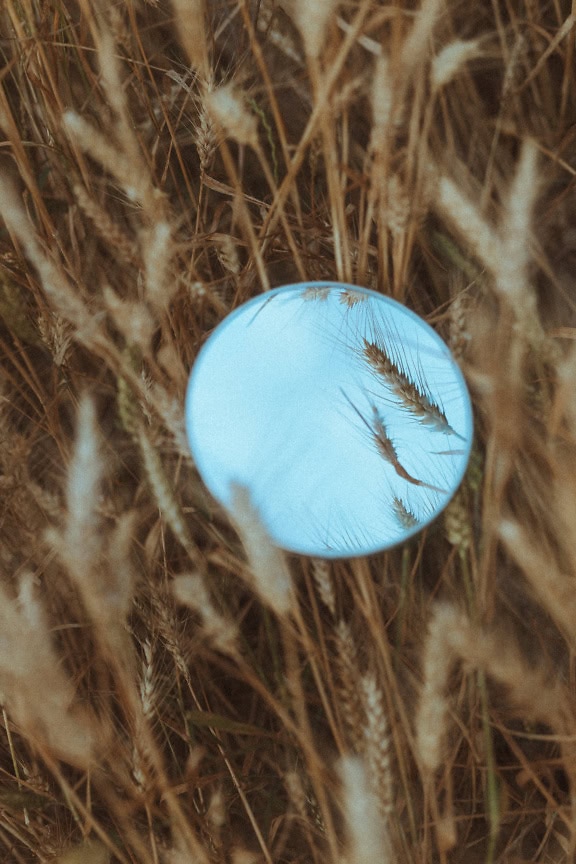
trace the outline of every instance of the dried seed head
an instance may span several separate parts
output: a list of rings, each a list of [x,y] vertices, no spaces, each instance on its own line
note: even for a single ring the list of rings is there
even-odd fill
[[[100,548],[99,521],[95,508],[100,494],[100,487],[103,474],[103,463],[97,429],[95,407],[92,399],[86,394],[80,399],[74,454],[69,468],[66,495],[67,520],[64,538],[64,547],[68,567],[72,571],[87,573],[95,563]]]
[[[312,563],[312,572],[318,593],[323,603],[329,610],[334,617],[336,614],[336,598],[331,573],[331,565],[326,559],[314,559]]]
[[[212,161],[216,148],[216,136],[212,119],[203,101],[199,109],[199,118],[195,136],[195,142],[200,161],[201,172],[205,173]]]
[[[121,68],[117,48],[112,33],[105,28],[99,35],[97,49],[102,85],[109,103],[114,110],[120,122],[120,127],[125,124],[130,128],[127,122],[128,114],[128,109],[126,95],[126,89],[123,85]]]
[[[370,341],[363,338],[364,345],[362,354],[377,375],[382,377],[403,406],[424,425],[430,426],[447,434],[456,434],[450,425],[442,408],[434,400],[431,394],[426,393],[424,388],[419,381],[411,379],[386,349],[381,342]],[[375,431],[382,431],[383,423],[378,430],[374,427]]]
[[[432,62],[431,81],[434,89],[439,89],[444,86],[456,76],[460,69],[466,62],[479,56],[481,53],[478,40],[455,40],[444,47]]]
[[[241,267],[240,261],[236,244],[232,236],[225,234],[216,250],[220,262],[226,270],[234,275],[238,275],[240,271]]]
[[[416,743],[421,765],[427,773],[433,774],[442,764],[444,740],[448,719],[448,704],[446,692],[450,672],[456,656],[452,643],[452,638],[457,638],[456,632],[466,628],[464,618],[453,605],[437,603],[434,607],[428,630],[424,651],[423,685],[416,715]]]
[[[448,541],[462,552],[466,551],[470,547],[472,540],[472,529],[470,524],[465,491],[461,488],[456,494],[445,510],[444,519],[445,528]]]
[[[379,140],[385,133],[391,122],[393,103],[393,93],[388,56],[383,54],[375,61],[374,77],[371,92],[371,103],[373,123],[372,136],[372,149],[378,149]]]
[[[172,591],[176,600],[196,612],[201,616],[205,633],[217,649],[230,653],[234,651],[238,634],[236,625],[222,616],[214,606],[203,577],[198,573],[182,574],[174,578],[172,586]]]
[[[389,179],[387,185],[387,207],[386,218],[387,226],[392,236],[399,239],[404,236],[407,229],[411,213],[411,209],[410,200],[400,179],[397,174],[393,174]]]
[[[502,221],[503,253],[497,273],[497,288],[503,295],[508,297],[515,309],[521,304],[524,308],[527,302],[536,302],[528,285],[528,275],[527,271],[531,256],[530,249],[530,240],[532,232],[533,211],[538,191],[537,160],[538,152],[534,141],[527,139],[523,144],[515,176],[510,188]]]
[[[142,456],[144,469],[160,510],[177,538],[194,561],[198,558],[196,548],[192,543],[187,523],[165,472],[162,461],[146,430],[143,427],[141,423],[133,430]]]
[[[113,318],[115,324],[124,336],[129,347],[137,347],[145,354],[149,349],[150,343],[156,324],[144,303],[125,300],[119,297],[110,286],[105,285],[102,292],[104,301]]]
[[[172,248],[171,239],[171,227],[167,222],[159,221],[153,225],[151,230],[144,235],[145,288],[147,298],[155,310],[165,309],[168,305],[178,284],[176,279],[170,277],[169,267]]]
[[[335,629],[336,651],[336,665],[338,680],[338,703],[339,711],[342,715],[348,736],[355,752],[360,753],[364,747],[364,742],[362,732],[365,716],[358,685],[358,681],[360,674],[358,663],[357,650],[352,632],[346,621],[340,619]]]
[[[71,323],[75,324],[79,331],[89,331],[93,320],[84,304],[72,287],[63,268],[50,256],[44,251],[36,231],[25,208],[16,184],[11,177],[0,172],[0,213],[10,234],[16,238],[21,245],[27,258],[37,270],[44,291],[51,303],[54,311]]]
[[[454,298],[449,308],[449,344],[452,354],[457,361],[463,358],[471,340],[471,336],[468,324],[468,320],[471,304],[469,295],[465,291],[460,291]]]
[[[289,798],[296,811],[302,818],[306,818],[307,814],[307,800],[301,776],[296,770],[285,772],[284,781]]]
[[[250,497],[249,489],[236,484],[232,491],[232,504],[234,517],[248,556],[255,587],[263,601],[269,605],[278,615],[285,615],[290,611],[292,604],[292,588],[290,576],[283,554],[272,542]]]
[[[258,147],[257,122],[255,116],[248,111],[241,96],[232,84],[227,84],[206,93],[205,97],[207,108],[213,119],[223,130],[226,134],[241,144]]]
[[[408,77],[427,57],[434,29],[445,0],[422,0],[421,6],[415,17],[415,22],[402,48],[401,58],[405,76]]]
[[[212,793],[209,803],[207,813],[207,819],[218,838],[220,831],[226,823],[226,803],[222,789],[219,788]]]
[[[393,512],[400,526],[405,530],[409,530],[417,526],[419,522],[417,518],[404,501],[395,495],[392,501],[392,506]]]
[[[66,675],[53,646],[51,633],[42,607],[37,599],[31,573],[21,579],[17,598],[12,598],[0,585],[0,700],[6,705],[11,716],[33,741],[54,751],[59,757],[76,764],[87,765],[91,759],[95,742],[95,730],[87,714],[83,714],[74,703],[74,687]]]
[[[294,13],[295,19],[302,36],[307,57],[317,59],[324,44],[326,31],[330,20],[335,14],[338,4],[338,0],[299,0],[295,0]]]
[[[503,253],[502,245],[495,231],[476,207],[463,193],[456,183],[447,177],[443,177],[438,181],[436,198],[439,210],[455,227],[481,262],[491,273],[495,273],[500,265],[501,258]]]
[[[365,717],[364,728],[364,751],[371,789],[377,795],[380,812],[384,818],[390,817],[393,807],[393,788],[391,768],[390,737],[383,694],[375,675],[370,673],[362,676],[360,686]]]
[[[389,859],[389,843],[384,823],[380,815],[377,798],[371,791],[366,769],[361,759],[357,757],[346,757],[340,761],[340,774],[342,779],[343,807],[347,829],[349,851],[346,859],[357,864],[385,864]]]
[[[155,675],[154,670],[152,645],[147,638],[142,644],[143,658],[141,665],[138,686],[144,716],[148,718],[153,714],[155,703]]]
[[[205,5],[204,0],[171,0],[175,15],[180,40],[187,54],[191,65],[205,80],[209,75],[209,64],[207,48],[209,41],[205,26]]]
[[[159,217],[159,212],[164,210],[164,198],[161,192],[154,187],[150,173],[139,151],[132,140],[119,143],[112,142],[110,138],[74,111],[70,110],[62,115],[62,124],[70,140],[94,159],[117,180],[130,200],[140,203],[148,213],[152,214],[156,221]]]
[[[68,353],[72,340],[72,329],[63,318],[56,314],[51,314],[48,312],[39,316],[38,321],[38,329],[42,340],[47,346],[51,352],[53,361],[56,366],[60,367],[66,362]]]
[[[101,238],[108,244],[114,247],[125,261],[132,262],[137,258],[138,251],[136,245],[112,219],[102,206],[91,196],[83,185],[77,183],[73,187],[74,194],[81,209],[93,224]]]

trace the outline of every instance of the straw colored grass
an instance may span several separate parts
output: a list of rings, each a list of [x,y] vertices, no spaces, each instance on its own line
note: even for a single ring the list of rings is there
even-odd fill
[[[576,849],[575,765],[576,391],[574,274],[576,265],[576,96],[573,71],[576,9],[562,2],[464,4],[458,0],[415,0],[411,3],[249,0],[6,2],[0,12],[0,861],[67,864],[328,863],[570,862]],[[444,516],[404,546],[364,559],[313,562],[282,554],[272,544],[247,489],[238,488],[233,521],[205,491],[186,442],[183,407],[188,374],[204,341],[229,312],[268,288],[308,279],[351,282],[393,297],[420,314],[449,342],[471,388],[475,421],[473,457],[463,485]],[[360,350],[361,362],[412,420],[454,437],[440,397],[430,395],[424,361],[412,377],[393,338],[371,330]],[[422,486],[419,472],[406,476],[382,418],[366,414],[362,432],[403,479]],[[409,500],[392,502],[399,525],[415,527]],[[353,308],[364,296],[344,290],[339,301]],[[323,294],[313,287],[301,295],[312,302]]]

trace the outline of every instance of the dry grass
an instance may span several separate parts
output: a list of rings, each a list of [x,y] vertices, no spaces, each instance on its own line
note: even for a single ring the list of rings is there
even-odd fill
[[[576,98],[573,73],[576,7],[566,1],[468,4],[455,0],[324,2],[101,0],[5,0],[0,9],[0,436],[0,699],[0,860],[140,864],[284,862],[564,862],[576,851],[576,602],[575,230]],[[205,338],[229,311],[264,289],[304,278],[348,280],[394,297],[424,316],[451,343],[472,389],[476,422],[475,452],[466,480],[444,519],[404,548],[363,560],[331,563],[284,557],[271,547],[245,490],[238,490],[236,529],[205,492],[185,443],[182,406],[188,372]],[[443,429],[444,415],[394,356],[381,359],[367,341],[365,357],[424,421]],[[409,525],[412,512],[398,499],[395,515]]]

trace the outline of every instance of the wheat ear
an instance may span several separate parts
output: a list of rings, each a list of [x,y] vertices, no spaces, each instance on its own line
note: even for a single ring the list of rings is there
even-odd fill
[[[401,527],[408,530],[418,525],[419,521],[412,511],[408,507],[399,497],[395,496],[393,499],[392,504],[394,514]]]
[[[379,413],[376,406],[372,405],[373,417],[371,425],[351,401],[344,391],[340,388],[342,393],[347,401],[369,430],[373,440],[379,453],[394,469],[397,474],[402,478],[413,485],[420,487],[429,489],[437,493],[446,494],[446,490],[436,487],[414,477],[406,470],[399,460],[397,452],[393,443],[387,432],[386,426]]]
[[[362,353],[374,371],[385,379],[387,384],[399,399],[403,406],[423,424],[431,426],[438,431],[453,435],[464,440],[450,425],[443,410],[413,381],[403,371],[386,352],[381,346],[363,338],[364,347]]]

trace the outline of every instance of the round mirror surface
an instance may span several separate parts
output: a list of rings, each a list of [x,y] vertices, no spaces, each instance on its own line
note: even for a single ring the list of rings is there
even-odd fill
[[[216,499],[231,512],[235,486],[244,486],[273,542],[286,550],[319,557],[352,557],[379,551],[401,543],[431,522],[445,507],[461,482],[470,454],[473,427],[470,400],[462,374],[443,341],[424,321],[400,304],[372,291],[341,283],[321,282],[292,285],[261,294],[233,312],[217,327],[200,352],[190,378],[186,403],[186,423],[191,450],[202,478]]]

